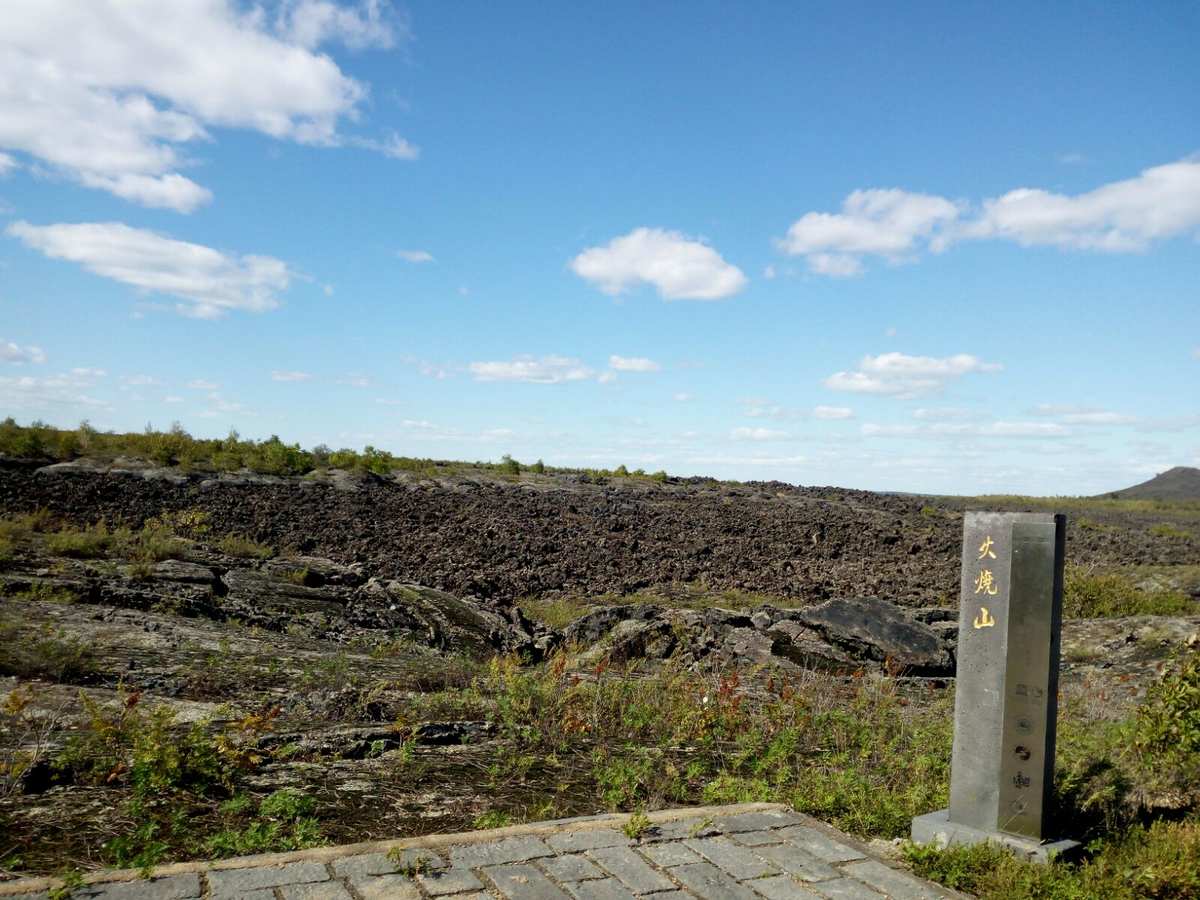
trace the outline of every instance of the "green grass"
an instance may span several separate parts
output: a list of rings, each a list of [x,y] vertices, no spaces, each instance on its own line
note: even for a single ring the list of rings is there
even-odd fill
[[[235,535],[227,535],[215,542],[215,547],[222,553],[239,558],[265,560],[275,555],[275,551],[272,547],[258,543],[246,537]]]
[[[1064,577],[1063,615],[1067,618],[1089,618],[1143,615],[1185,615],[1196,611],[1197,604],[1180,590],[1146,590],[1137,586],[1129,575],[1117,572],[1096,572],[1077,566],[1067,566]]]
[[[1181,529],[1168,523],[1159,523],[1150,529],[1151,533],[1157,536],[1171,538],[1189,540],[1193,539],[1192,533]]]
[[[745,610],[767,605],[783,608],[794,608],[806,604],[801,600],[735,589],[714,590],[700,584],[672,584],[624,595],[612,594],[542,598],[525,598],[518,601],[518,606],[526,616],[551,628],[561,629],[596,607],[635,604],[657,605],[680,609],[703,609],[720,608],[734,610]]]

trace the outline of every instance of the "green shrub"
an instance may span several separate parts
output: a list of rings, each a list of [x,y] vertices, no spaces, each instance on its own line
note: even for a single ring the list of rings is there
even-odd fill
[[[1065,572],[1063,610],[1064,618],[1081,618],[1114,617],[1138,615],[1185,615],[1194,605],[1184,593],[1177,591],[1148,592],[1140,589],[1127,577],[1118,573],[1096,573],[1080,567],[1068,566]]]
[[[271,547],[256,542],[246,537],[235,535],[226,535],[216,542],[216,547],[219,551],[228,555],[240,558],[265,560],[275,555],[275,550]]]
[[[102,521],[84,530],[64,528],[58,532],[48,535],[46,542],[48,551],[55,555],[84,559],[103,558],[114,544],[114,536]]]
[[[1147,692],[1146,702],[1139,708],[1136,722],[1135,743],[1140,751],[1168,759],[1178,763],[1193,757],[1200,762],[1200,647],[1187,651]]]
[[[1190,532],[1186,531],[1167,523],[1161,523],[1154,526],[1150,529],[1151,533],[1157,536],[1171,538],[1175,538],[1191,540],[1193,536]]]

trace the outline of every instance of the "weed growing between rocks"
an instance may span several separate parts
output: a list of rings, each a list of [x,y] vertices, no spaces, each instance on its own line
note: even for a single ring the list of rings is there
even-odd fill
[[[258,799],[243,791],[243,782],[267,757],[257,749],[260,738],[270,730],[278,709],[247,716],[218,728],[206,721],[181,726],[167,707],[144,708],[136,692],[114,707],[100,705],[83,696],[87,719],[53,761],[53,778],[63,783],[124,788],[125,798],[116,821],[117,833],[104,842],[100,852],[106,863],[120,867],[147,868],[172,859],[195,857],[210,858],[310,847],[324,842],[312,797],[287,788]]]

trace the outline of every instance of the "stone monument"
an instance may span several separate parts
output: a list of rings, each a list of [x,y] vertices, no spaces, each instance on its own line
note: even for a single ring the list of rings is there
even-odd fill
[[[1065,515],[968,512],[965,517],[957,658],[955,721],[949,808],[916,817],[912,823],[912,838],[916,843],[971,844],[990,841],[1006,845],[1025,858],[1044,861],[1078,845],[1070,840],[1047,841],[1047,823],[1054,771],[1065,535]]]

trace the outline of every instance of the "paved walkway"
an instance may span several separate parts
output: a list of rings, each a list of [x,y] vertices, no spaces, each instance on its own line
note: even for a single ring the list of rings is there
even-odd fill
[[[148,881],[132,871],[96,873],[70,896],[114,900],[420,900],[426,898],[453,900],[686,900],[820,900],[921,900],[959,896],[896,868],[847,835],[777,804],[745,804],[650,813],[651,827],[636,841],[621,832],[629,815],[609,815],[530,824],[496,830],[324,848],[203,863],[184,863],[160,867]],[[0,883],[0,897],[44,900],[58,883],[47,878]]]

